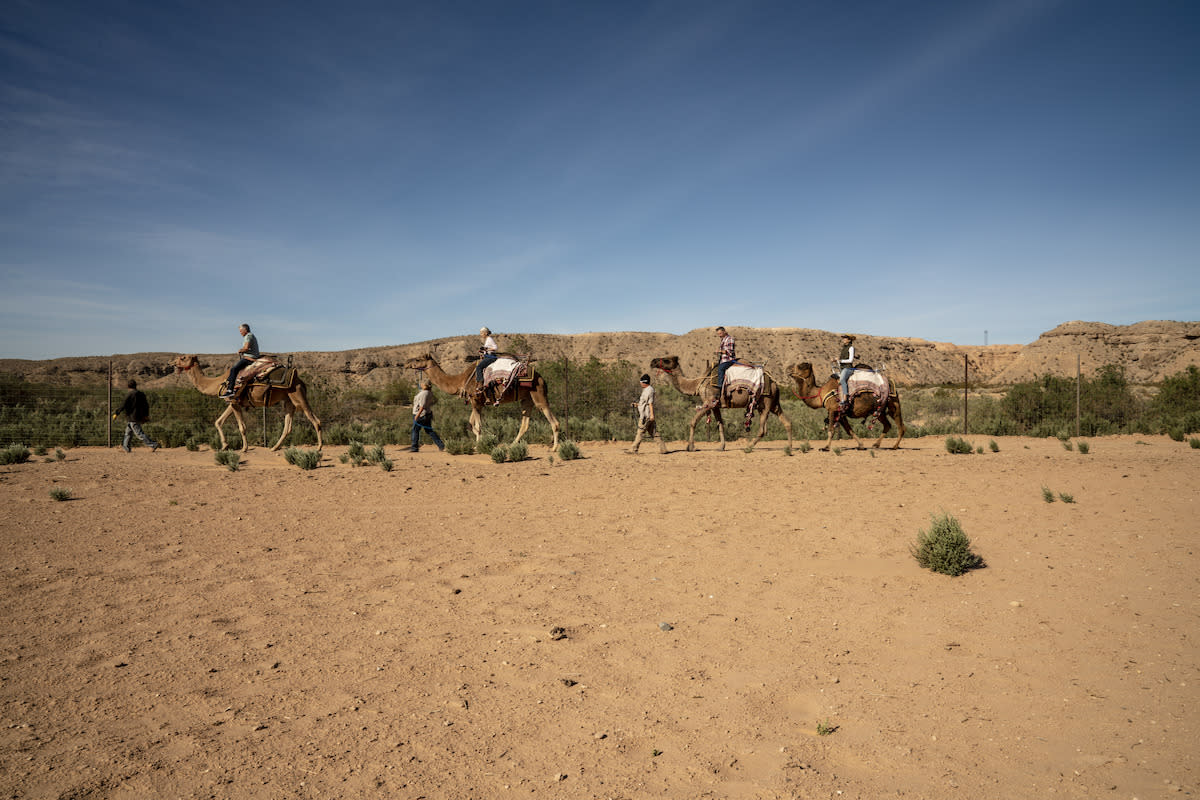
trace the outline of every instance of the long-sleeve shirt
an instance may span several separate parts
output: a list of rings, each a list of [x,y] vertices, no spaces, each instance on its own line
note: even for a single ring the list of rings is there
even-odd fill
[[[731,335],[727,334],[721,338],[720,347],[720,363],[735,361],[735,343],[734,339]]]

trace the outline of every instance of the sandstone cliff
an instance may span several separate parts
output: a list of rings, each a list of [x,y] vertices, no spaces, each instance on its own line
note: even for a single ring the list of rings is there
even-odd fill
[[[1200,363],[1200,322],[1147,321],[1125,326],[1079,321],[1063,323],[1028,345],[963,346],[903,337],[859,336],[856,343],[862,362],[887,369],[902,386],[961,384],[966,363],[972,385],[1003,386],[1048,374],[1075,376],[1077,360],[1084,376],[1109,363],[1123,366],[1131,383],[1152,384]],[[625,360],[644,370],[654,356],[679,355],[687,375],[699,372],[716,351],[716,337],[709,327],[679,335],[649,332],[616,332],[563,335],[498,333],[502,349],[523,338],[537,358],[548,360],[565,356],[577,362],[594,357],[607,362]],[[407,344],[331,352],[299,352],[291,354],[301,368],[334,384],[378,388],[402,377],[413,377],[402,368],[406,358],[432,351],[449,371],[466,368],[464,358],[476,350],[477,336],[465,336]],[[162,352],[43,360],[0,359],[0,372],[31,381],[67,385],[104,384],[111,360],[114,378],[119,384],[132,375],[147,387],[175,385],[185,379],[174,375],[169,365],[175,354]],[[839,351],[838,332],[796,328],[731,328],[742,357],[766,365],[768,370],[786,382],[786,365],[809,360],[822,372]],[[232,363],[232,354],[210,354],[199,357],[210,374]]]

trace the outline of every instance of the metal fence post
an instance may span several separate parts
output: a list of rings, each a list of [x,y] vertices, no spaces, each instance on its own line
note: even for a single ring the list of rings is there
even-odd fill
[[[967,436],[968,430],[968,401],[969,379],[968,372],[969,362],[969,358],[964,355],[964,385],[963,408],[963,434]]]

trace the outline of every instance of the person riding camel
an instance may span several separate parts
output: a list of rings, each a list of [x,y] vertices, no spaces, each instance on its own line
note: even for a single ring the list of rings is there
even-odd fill
[[[498,357],[497,352],[498,346],[489,329],[485,326],[480,329],[481,344],[479,348],[479,357],[476,363],[474,375],[477,394],[484,392],[484,372],[485,368],[496,361]]]
[[[850,398],[848,386],[848,381],[854,370],[854,363],[856,359],[855,349],[853,343],[856,337],[850,334],[843,334],[841,338],[842,348],[836,364],[840,371],[839,378],[840,397],[839,395],[840,409],[843,413],[850,408]]]
[[[735,340],[726,330],[723,326],[718,326],[715,331],[719,338],[718,363],[716,370],[716,396],[715,405],[720,406],[726,370],[736,363]]]
[[[248,324],[244,323],[239,326],[239,331],[243,338],[241,347],[237,352],[239,359],[231,368],[226,383],[226,391],[221,397],[231,403],[236,399],[237,391],[240,387],[235,383],[239,372],[260,357],[259,345],[255,336],[251,331]]]

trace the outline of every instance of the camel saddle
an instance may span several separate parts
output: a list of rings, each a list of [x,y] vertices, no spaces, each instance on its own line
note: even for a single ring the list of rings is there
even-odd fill
[[[890,382],[882,373],[862,365],[856,365],[855,370],[847,382],[850,398],[865,393],[872,393],[875,397],[877,405],[881,406],[886,403],[890,395]]]
[[[742,390],[746,391],[751,399],[758,397],[763,392],[765,371],[763,367],[736,363],[727,369],[722,390],[722,406],[731,407],[732,396],[735,391]]]
[[[531,362],[519,360],[511,356],[501,355],[496,361],[484,368],[483,375],[483,387],[495,385],[497,390],[497,394],[502,394],[515,381],[519,381],[523,384],[531,384],[535,377],[535,371]]]
[[[279,387],[290,386],[295,380],[297,371],[296,367],[287,367],[280,364],[271,356],[262,356],[242,369],[238,374],[236,381],[238,388],[250,385],[263,385]]]

